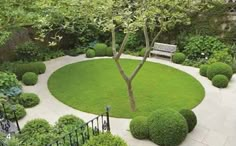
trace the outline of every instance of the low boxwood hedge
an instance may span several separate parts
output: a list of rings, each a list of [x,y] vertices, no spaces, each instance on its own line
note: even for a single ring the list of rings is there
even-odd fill
[[[142,116],[138,116],[140,117],[135,117],[130,123],[130,131],[133,136],[138,139],[147,139],[149,136],[148,126],[147,122],[147,118]]]
[[[181,111],[180,109],[180,114],[186,119],[188,126],[188,131],[190,132],[194,129],[197,124],[197,118],[194,112],[188,109],[182,109]]]

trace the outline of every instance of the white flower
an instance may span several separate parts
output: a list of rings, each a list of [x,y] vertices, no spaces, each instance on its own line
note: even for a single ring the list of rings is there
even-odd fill
[[[206,60],[208,60],[208,57],[205,57]]]
[[[205,55],[204,51],[203,53],[202,51],[201,55]]]

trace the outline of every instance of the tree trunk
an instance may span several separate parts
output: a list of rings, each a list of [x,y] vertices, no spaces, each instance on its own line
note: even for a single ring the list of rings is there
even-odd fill
[[[129,98],[131,111],[134,112],[136,111],[136,105],[135,98],[133,93],[132,82],[131,80],[130,80],[126,82],[127,84]]]

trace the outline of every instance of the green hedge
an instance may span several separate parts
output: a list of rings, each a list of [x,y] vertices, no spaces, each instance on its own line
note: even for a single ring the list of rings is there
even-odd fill
[[[97,136],[95,136],[88,140],[83,146],[128,146],[120,137],[111,135],[110,133],[105,133],[101,134]]]
[[[26,72],[22,77],[22,82],[26,85],[35,85],[38,81],[38,75],[33,72]]]
[[[200,68],[200,75],[206,77],[207,77],[207,71],[209,66],[207,65],[201,65]]]
[[[113,52],[112,47],[107,47],[106,50],[106,55],[109,56],[113,56]]]
[[[107,45],[103,43],[97,43],[94,47],[95,52],[96,56],[105,56],[106,55]]]
[[[22,93],[19,98],[19,103],[25,107],[27,108],[35,106],[38,104],[39,104],[40,100],[38,96],[39,95],[37,95],[33,93]]]
[[[150,139],[155,143],[162,146],[176,146],[182,143],[185,138],[186,138],[188,131],[188,126],[186,121],[182,115],[178,112],[170,109],[161,109],[154,112],[148,117],[149,135]]]
[[[185,54],[181,53],[175,53],[172,57],[172,61],[177,64],[181,64],[185,61],[186,57]]]
[[[17,64],[15,67],[14,73],[18,76],[16,77],[21,80],[23,75],[27,72],[33,72],[37,74],[41,74],[45,73],[46,69],[46,65],[42,62],[33,62],[31,63]]]
[[[142,116],[138,116],[140,117],[135,117],[130,123],[130,131],[133,136],[138,139],[147,139],[149,136],[148,129],[147,118]]]
[[[221,88],[226,88],[228,86],[229,80],[225,75],[218,75],[214,76],[212,80],[212,84],[216,87]]]
[[[180,113],[186,120],[188,125],[188,129],[190,133],[193,129],[194,129],[197,124],[197,118],[194,112],[188,109],[182,109],[181,111],[180,109]]]
[[[210,80],[212,80],[212,79],[215,75],[219,75],[219,74],[227,76],[229,80],[230,80],[233,74],[233,72],[232,67],[224,63],[220,62],[216,62],[216,63],[211,64],[208,69],[207,71],[207,75]]]

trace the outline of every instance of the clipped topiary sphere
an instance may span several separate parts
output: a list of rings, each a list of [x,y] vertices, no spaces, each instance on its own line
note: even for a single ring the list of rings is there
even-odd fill
[[[197,118],[194,112],[188,109],[182,109],[180,112],[180,113],[186,120],[188,125],[188,129],[190,133],[193,129],[194,129],[197,124]]]
[[[99,134],[98,136],[95,136],[88,140],[83,146],[127,146],[127,145],[124,141],[124,140],[117,136],[114,136],[109,133],[101,133],[103,134]]]
[[[26,85],[35,85],[37,83],[38,79],[38,75],[32,72],[29,72],[25,73],[22,77],[22,82]]]
[[[228,86],[229,80],[225,75],[218,75],[214,76],[212,80],[212,84],[216,87],[221,88],[226,88]]]
[[[134,137],[138,139],[147,139],[149,137],[148,133],[148,129],[147,118],[142,116],[138,116],[140,117],[135,117],[130,123],[130,131],[133,136]]]
[[[149,134],[149,138],[155,143],[162,146],[176,146],[183,142],[183,141],[186,137],[188,132],[188,128],[187,123],[183,116],[178,112],[170,109],[161,109],[152,113],[148,118]]]
[[[218,62],[211,64],[208,69],[207,72],[207,77],[211,80],[212,80],[214,76],[218,75],[222,74],[220,75],[224,75],[230,80],[232,78],[233,72],[232,67],[227,64],[219,62]]]
[[[186,55],[182,53],[175,53],[172,57],[172,61],[177,64],[181,64],[185,61],[186,57]]]
[[[87,58],[91,58],[95,57],[95,51],[92,49],[88,49],[86,52],[86,56]]]
[[[107,45],[103,43],[97,43],[94,48],[96,56],[105,56],[106,55]]]
[[[207,77],[207,71],[209,66],[207,65],[201,65],[200,68],[200,75],[206,77]]]
[[[109,56],[113,56],[113,51],[111,47],[107,47],[106,50],[106,55]]]
[[[33,93],[22,93],[19,98],[19,100],[20,104],[27,108],[30,107],[32,107],[38,104],[39,104],[40,100],[38,96],[39,95],[37,95]]]

